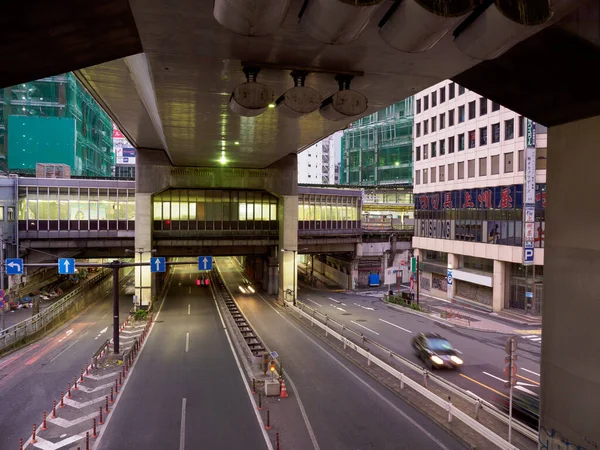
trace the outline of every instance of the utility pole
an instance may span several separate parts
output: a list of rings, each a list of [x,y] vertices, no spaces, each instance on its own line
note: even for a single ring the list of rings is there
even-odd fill
[[[508,435],[508,442],[511,443],[512,433],[512,422],[513,400],[513,388],[517,383],[516,377],[517,369],[516,361],[517,361],[517,339],[513,336],[507,340],[505,348],[507,356],[505,358],[506,365],[504,371],[505,378],[507,379],[506,386],[510,388],[509,395],[509,412]]]
[[[416,256],[416,278],[417,276],[416,283],[416,295],[417,305],[421,304],[420,303],[419,295],[420,291],[420,273],[419,256]]]
[[[110,264],[113,272],[113,348],[114,354],[120,354],[119,335],[119,271],[122,265],[120,261],[115,260]]]

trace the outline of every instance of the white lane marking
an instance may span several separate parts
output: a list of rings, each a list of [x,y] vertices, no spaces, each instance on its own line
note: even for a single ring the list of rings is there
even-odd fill
[[[541,337],[537,337],[535,338],[534,338],[529,339],[536,342],[540,342],[542,339]]]
[[[489,373],[484,371],[482,373],[486,375],[504,383],[508,382],[505,380]]]
[[[108,327],[104,327],[106,328],[102,329],[96,337],[95,340],[96,340],[101,337],[101,335],[105,333],[108,329]]]
[[[350,322],[365,329],[377,335],[379,335],[379,333],[363,325],[354,321],[352,321]]]
[[[341,302],[331,297],[329,297],[329,300],[333,301],[339,304],[341,303]]]
[[[522,336],[526,339],[530,339],[538,337],[538,335],[529,335],[525,336]]]
[[[152,331],[161,312],[166,298],[166,294],[165,294],[152,324],[150,327],[147,338],[143,343],[141,347],[137,358],[135,359],[133,364],[130,368],[129,374],[125,380],[121,389],[121,395],[118,395],[116,400],[113,406],[114,411],[123,396],[122,394],[132,377],[135,368],[144,350],[149,338]],[[105,425],[101,427],[97,438],[92,448],[94,450],[98,449],[100,445],[101,440],[114,414],[109,414],[105,421]],[[169,278],[168,284],[166,292],[168,292],[171,286],[172,278]]]
[[[347,306],[345,303],[341,302],[342,307],[343,306]]]
[[[185,435],[186,413],[186,405],[187,399],[183,397],[182,402],[181,420],[180,435],[180,443],[179,448],[180,450],[184,450],[185,448]]]
[[[189,333],[190,332],[186,333],[186,339],[185,348],[185,352],[188,352],[189,348]]]
[[[73,329],[68,329],[70,330],[67,330],[64,337],[59,340],[59,342],[61,342],[67,338],[73,333]]]
[[[315,304],[320,307],[322,307],[322,305],[313,300],[309,298],[307,298],[307,300]]]
[[[339,307],[332,305],[330,306],[335,307],[333,308],[337,309],[343,312],[346,312],[346,310],[340,307]]]
[[[270,439],[261,416],[258,410],[258,406],[250,390],[249,383],[246,382],[243,369],[238,357],[226,326],[215,296],[213,288],[211,283],[210,287],[214,302],[222,324],[223,330],[225,333],[232,353],[242,379],[242,383],[245,388],[261,430],[268,450],[273,450],[273,446]]]
[[[287,318],[282,316],[284,320],[329,357],[336,363],[381,400],[397,413],[408,421],[424,435],[431,439],[434,442],[443,450],[450,450],[445,445],[413,419],[395,405],[364,380],[361,378],[349,368],[347,367],[327,350],[300,329]],[[272,305],[259,294],[260,298],[272,309],[276,311],[276,308]],[[289,381],[289,371],[287,377]],[[300,404],[300,400],[298,396],[299,405]],[[300,411],[304,411],[302,407]],[[312,443],[316,445],[316,441]]]
[[[357,303],[354,303],[354,305],[355,305],[362,308],[366,310],[374,311],[374,308],[370,307],[366,307]]]
[[[104,315],[101,320],[104,320],[108,315],[108,313]]]
[[[80,337],[74,341],[68,346],[59,353],[54,357],[50,360],[50,363],[54,362],[54,361],[72,347],[76,344],[87,334],[88,334],[88,331],[85,331]]]
[[[533,371],[529,370],[525,368],[521,368],[521,370],[523,370],[539,377],[540,377],[540,374]]]
[[[191,307],[191,306],[192,305],[188,304],[188,315],[190,315]]]
[[[397,328],[409,333],[411,333],[413,332],[409,330],[399,326],[395,324],[390,322],[383,319],[378,319],[381,321]]]

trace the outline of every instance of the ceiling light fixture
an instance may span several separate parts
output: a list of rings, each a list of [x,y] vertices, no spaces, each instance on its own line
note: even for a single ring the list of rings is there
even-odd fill
[[[368,104],[367,98],[359,92],[350,89],[350,83],[353,77],[348,75],[337,75],[335,78],[338,83],[339,91],[324,100],[319,110],[321,115],[328,120],[335,121],[346,119],[362,114],[367,110]]]
[[[247,81],[238,85],[231,94],[228,105],[231,111],[245,117],[253,117],[262,114],[272,103],[274,98],[274,94],[270,87],[256,81],[260,68],[256,67],[244,67],[244,71]]]
[[[292,71],[291,75],[294,80],[294,87],[289,89],[277,99],[276,103],[279,113],[287,117],[296,119],[318,110],[322,101],[322,97],[319,92],[312,88],[305,86],[307,72],[301,71]]]
[[[246,36],[264,36],[272,33],[278,30],[283,22],[288,11],[291,0],[238,0],[234,1],[230,0],[214,0],[213,14],[215,18],[222,26],[235,33]]]
[[[222,151],[221,154],[221,158],[220,156],[219,162],[223,165],[227,163],[228,161],[225,154],[225,151]]]
[[[390,46],[398,50],[409,53],[423,52],[430,49],[468,15],[475,7],[478,2],[474,0],[404,0],[400,2],[396,2],[390,9],[380,23],[379,36]]]
[[[454,42],[458,49],[467,55],[480,60],[490,60],[498,57],[518,43],[526,39],[546,26],[553,14],[549,0],[497,0],[487,7],[476,10],[467,20],[456,29]]]
[[[305,33],[314,39],[326,44],[345,44],[353,41],[358,38],[379,6],[383,3],[383,0],[311,0],[306,2],[300,15],[300,26]]]

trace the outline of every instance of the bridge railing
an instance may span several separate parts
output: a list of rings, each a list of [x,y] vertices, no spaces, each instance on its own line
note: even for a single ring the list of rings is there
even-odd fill
[[[9,348],[27,340],[27,338],[36,336],[39,333],[52,327],[59,318],[68,316],[70,311],[76,304],[83,293],[88,291],[109,276],[112,271],[106,270],[88,282],[67,294],[62,298],[33,316],[12,326],[0,331],[0,353]]]

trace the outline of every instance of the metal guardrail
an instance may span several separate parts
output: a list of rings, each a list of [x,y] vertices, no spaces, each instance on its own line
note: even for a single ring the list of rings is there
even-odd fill
[[[10,346],[43,329],[50,324],[59,316],[70,308],[75,301],[77,296],[93,287],[110,275],[111,271],[107,270],[84,285],[67,294],[61,299],[32,317],[11,326],[0,332],[0,351]]]
[[[512,450],[517,448],[477,421],[479,410],[483,410],[507,425],[509,421],[508,415],[485,400],[435,375],[384,346],[366,337],[362,334],[330,318],[325,314],[297,300],[298,307],[291,307],[303,317],[324,330],[326,336],[330,335],[342,342],[345,348],[349,347],[367,359],[367,365],[373,363],[399,380],[402,386],[407,385],[448,412],[449,418],[453,416],[460,420],[494,444],[503,449]],[[474,408],[476,418],[473,418],[436,394],[420,384],[371,353],[369,349],[364,349],[367,343],[377,348],[390,358],[390,361],[396,361],[418,374],[422,374],[425,382],[431,381],[471,404]],[[513,429],[532,441],[537,442],[538,436],[534,430],[513,418],[512,423]],[[344,335],[345,330],[360,339],[360,343],[354,342]],[[339,332],[330,327],[329,324],[334,324],[339,328]],[[324,317],[324,322],[314,317],[318,315]],[[313,311],[309,315],[305,310]]]

